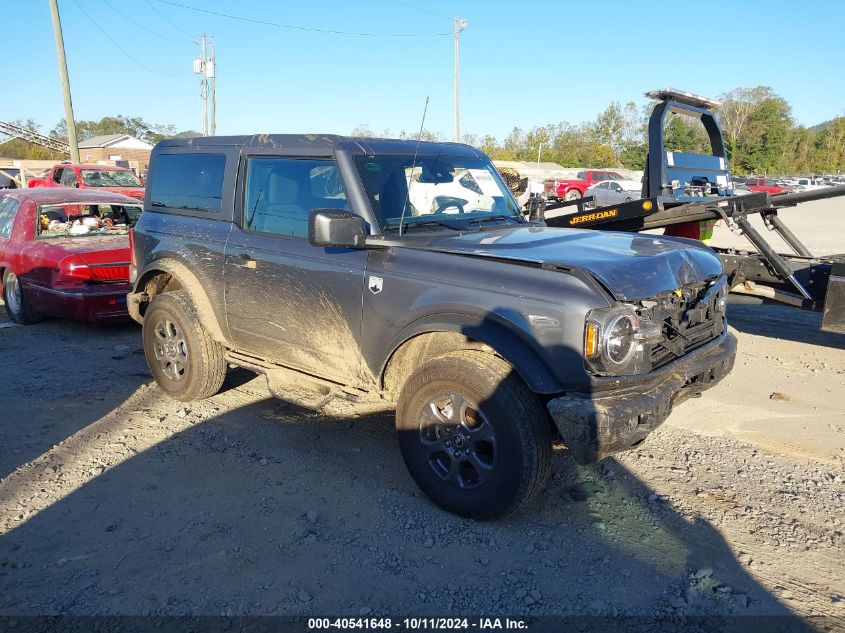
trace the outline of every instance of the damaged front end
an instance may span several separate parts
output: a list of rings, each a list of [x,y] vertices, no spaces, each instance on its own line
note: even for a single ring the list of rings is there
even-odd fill
[[[593,310],[587,315],[584,337],[584,359],[591,376],[591,389],[587,392],[567,394],[549,401],[548,408],[564,442],[579,462],[591,462],[632,447],[667,418],[675,404],[708,388],[723,378],[733,367],[737,341],[727,330],[725,315],[727,288],[725,277],[690,284],[648,300],[620,303],[610,308]]]
[[[711,280],[689,284],[671,292],[663,293],[652,299],[620,303],[612,307],[593,310],[587,315],[584,338],[584,354],[588,371],[597,376],[616,376],[645,374],[683,356],[719,336],[726,328],[725,313],[728,289],[725,276]]]

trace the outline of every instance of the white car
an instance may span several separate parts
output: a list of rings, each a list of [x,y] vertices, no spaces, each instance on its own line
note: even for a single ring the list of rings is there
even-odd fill
[[[795,191],[807,191],[823,189],[825,186],[821,180],[816,180],[808,178],[799,178],[796,182],[794,188]]]
[[[611,180],[600,182],[588,188],[585,195],[594,197],[594,202],[596,206],[605,206],[629,202],[641,198],[642,186],[642,182],[631,180]]]

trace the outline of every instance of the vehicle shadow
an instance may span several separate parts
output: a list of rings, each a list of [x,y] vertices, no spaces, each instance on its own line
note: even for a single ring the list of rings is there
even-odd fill
[[[137,341],[137,325],[125,324],[97,328],[81,323],[56,320],[47,320],[39,324],[0,330],[0,352],[3,358],[3,370],[0,374],[0,393],[6,394],[0,406],[0,447],[0,480],[114,409],[122,403],[143,384],[150,382],[149,374]],[[61,358],[73,359],[70,364],[56,361]]]
[[[407,473],[398,452],[390,412],[326,414],[302,409],[282,400],[267,397],[188,427],[99,474],[0,537],[0,615],[396,615],[601,616],[599,630],[617,630],[622,616],[646,618],[727,617],[774,616],[791,630],[809,630],[800,621],[783,618],[790,612],[746,572],[716,529],[704,520],[688,521],[666,505],[654,506],[650,487],[611,459],[594,466],[576,466],[565,449],[555,450],[552,481],[539,503],[519,515],[488,525],[441,512],[422,496]],[[0,484],[0,501],[9,502],[4,485]],[[110,424],[118,427],[126,421],[117,415]]]
[[[780,305],[756,305],[729,303],[727,312],[730,325],[740,331],[749,334],[793,341],[837,349],[845,349],[845,335],[821,330],[822,315],[793,307]]]

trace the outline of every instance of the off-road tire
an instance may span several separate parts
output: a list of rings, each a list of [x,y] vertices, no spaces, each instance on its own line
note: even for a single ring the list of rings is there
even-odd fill
[[[565,194],[564,199],[565,201],[569,201],[578,199],[582,197],[582,194],[577,190],[571,190]]]
[[[223,346],[212,338],[203,327],[190,300],[183,291],[161,293],[153,297],[145,313],[142,332],[144,352],[149,368],[160,388],[171,398],[185,402],[208,398],[218,393],[225,379],[227,367]],[[163,354],[162,345],[171,345],[181,360],[173,363],[160,360],[156,353]],[[167,332],[169,338],[165,339],[162,332]]]
[[[21,286],[19,280],[13,271],[7,269],[3,275],[3,298],[7,312],[11,320],[18,324],[27,325],[37,323],[43,320],[44,316],[34,307],[31,304],[24,290]],[[16,292],[16,298],[11,297],[12,292]]]
[[[427,362],[412,373],[401,390],[396,411],[396,422],[401,453],[410,473],[423,492],[439,506],[453,513],[479,520],[495,520],[528,506],[544,488],[550,474],[552,442],[548,413],[536,395],[530,391],[509,363],[486,351],[465,350],[450,353]],[[477,406],[480,416],[474,413],[475,407],[466,407],[467,417],[490,425],[494,431],[495,447],[493,451],[483,443],[460,441],[467,452],[461,459],[468,461],[483,454],[491,467],[482,480],[481,469],[476,468],[479,481],[468,488],[462,488],[463,480],[449,481],[443,473],[443,457],[438,453],[432,456],[436,442],[445,443],[451,435],[453,447],[457,445],[451,432],[437,432],[435,441],[431,442],[430,430],[431,412],[436,411],[435,416],[443,414],[436,403],[451,392]]]

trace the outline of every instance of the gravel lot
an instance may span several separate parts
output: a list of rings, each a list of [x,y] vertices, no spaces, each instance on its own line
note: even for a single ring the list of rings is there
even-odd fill
[[[139,614],[492,615],[592,614],[611,615],[780,614],[825,615],[824,626],[845,628],[845,431],[845,336],[818,333],[819,316],[789,309],[731,306],[729,316],[741,342],[736,371],[716,388],[679,406],[668,422],[633,451],[589,467],[577,467],[564,449],[556,450],[553,478],[541,502],[528,512],[494,524],[482,524],[449,515],[432,506],[416,489],[400,458],[390,413],[330,401],[319,413],[270,397],[263,379],[232,370],[223,394],[188,406],[166,399],[150,380],[135,324],[104,329],[50,320],[32,327],[5,327],[5,310],[0,321],[0,348],[4,364],[0,386],[0,614]]]

